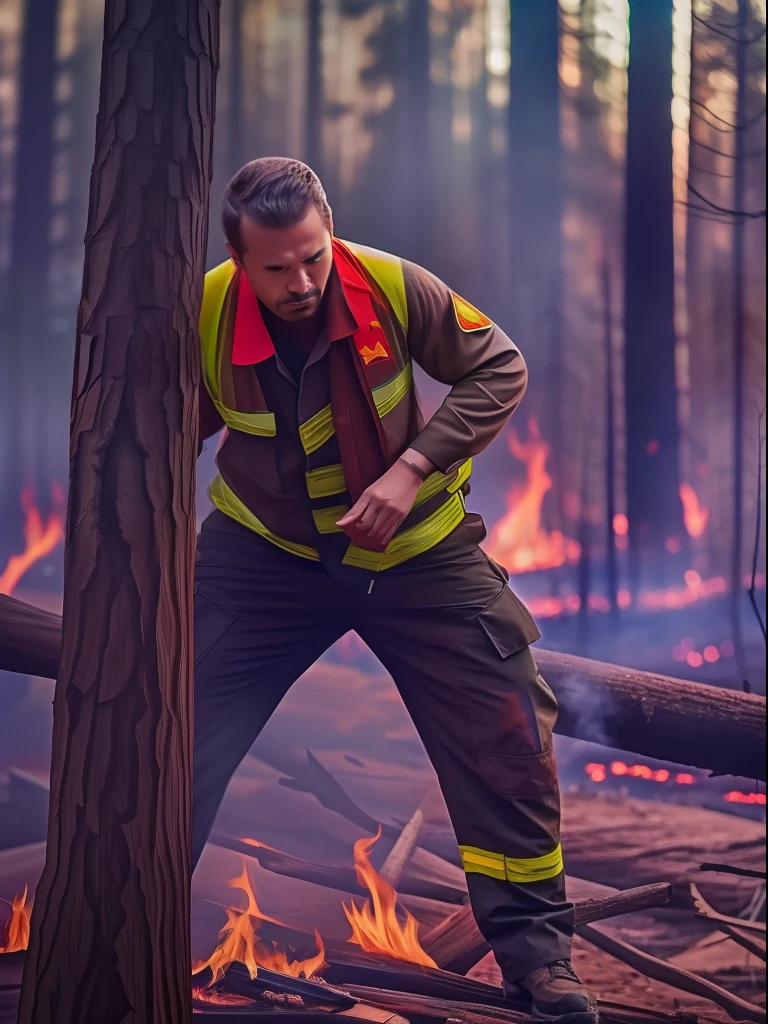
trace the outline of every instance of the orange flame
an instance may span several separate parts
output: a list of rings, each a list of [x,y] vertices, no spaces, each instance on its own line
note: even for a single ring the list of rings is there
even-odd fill
[[[11,595],[20,580],[35,563],[53,551],[64,537],[64,518],[63,513],[64,499],[63,490],[55,484],[52,490],[54,506],[44,526],[40,511],[34,503],[34,494],[30,487],[25,487],[21,494],[21,503],[25,516],[24,530],[25,548],[23,554],[11,556],[5,569],[0,576],[0,594]]]
[[[401,925],[396,915],[397,893],[376,871],[369,859],[370,850],[382,834],[380,825],[376,837],[362,838],[354,845],[354,860],[359,883],[366,886],[371,894],[371,900],[366,900],[361,911],[352,903],[349,908],[343,904],[343,909],[352,929],[353,934],[349,941],[358,945],[366,952],[385,954],[395,958],[431,967],[438,966],[422,948],[418,940],[418,923],[409,912],[405,910],[405,924]]]
[[[11,905],[11,917],[6,925],[4,933],[4,941],[0,948],[0,953],[9,953],[26,950],[29,944],[30,930],[30,921],[32,906],[26,902],[29,887],[25,886],[23,894],[15,897]]]
[[[219,1005],[253,1005],[257,1001],[248,997],[223,993],[203,987],[193,987],[192,992],[192,998],[200,1002]]]
[[[325,965],[324,948],[321,937],[315,932],[318,954],[303,961],[289,961],[286,955],[278,950],[275,943],[268,945],[257,938],[256,931],[262,922],[282,925],[279,921],[265,915],[260,911],[251,885],[246,866],[244,861],[242,874],[228,883],[231,887],[241,889],[246,895],[247,905],[246,909],[224,908],[227,915],[227,922],[219,932],[221,941],[208,960],[196,963],[193,967],[193,976],[207,967],[212,971],[211,985],[222,977],[232,962],[237,961],[245,965],[252,979],[256,977],[260,967],[297,978],[310,978]]]
[[[609,773],[615,776],[638,778],[659,783],[673,782],[678,785],[693,785],[697,781],[695,777],[688,773],[679,772],[674,775],[667,769],[654,769],[647,765],[641,764],[630,765],[621,761],[613,761],[608,768],[605,764],[597,763],[590,763],[585,766],[585,771],[592,782],[601,783],[606,781]]]
[[[541,526],[541,511],[544,498],[552,485],[552,480],[546,469],[546,462],[550,452],[550,446],[541,438],[537,420],[533,416],[529,420],[529,440],[523,443],[513,429],[510,433],[508,443],[511,455],[526,466],[526,483],[524,487],[513,486],[507,494],[508,512],[493,526],[487,552],[511,572],[520,573],[557,567],[567,563],[577,563],[580,553],[580,544],[557,531],[548,534]]]
[[[709,512],[707,508],[701,505],[698,496],[690,484],[684,482],[680,484],[679,492],[683,508],[684,523],[689,536],[697,538],[702,536],[707,526],[709,519]]]

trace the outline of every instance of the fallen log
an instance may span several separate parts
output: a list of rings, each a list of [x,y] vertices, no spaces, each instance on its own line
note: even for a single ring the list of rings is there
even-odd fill
[[[760,1024],[766,1021],[766,1010],[728,992],[721,987],[691,972],[665,962],[589,924],[580,929],[580,936],[600,949],[648,977],[678,989],[709,1000],[724,1009],[733,1020],[748,1021]]]
[[[766,880],[766,872],[739,867],[716,863],[702,863],[699,868],[700,871],[705,872],[722,873],[762,880]]]
[[[765,780],[766,698],[535,648],[537,664],[557,694],[561,709],[556,729],[557,733],[634,753],[741,777]],[[61,651],[61,618],[6,595],[0,595],[0,669],[56,678]]]
[[[466,906],[450,915],[446,920],[426,934],[421,941],[423,948],[442,969],[464,975],[490,951],[491,947],[478,929],[470,907]],[[669,883],[656,883],[627,890],[614,892],[580,901],[575,904],[576,927],[580,928],[589,923],[666,904],[670,898],[672,887]]]

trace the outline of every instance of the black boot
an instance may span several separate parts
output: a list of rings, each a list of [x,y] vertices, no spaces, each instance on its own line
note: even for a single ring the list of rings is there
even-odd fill
[[[532,1000],[532,1016],[538,1020],[549,1021],[574,1016],[573,1024],[577,1024],[576,1017],[585,1024],[589,1021],[597,1021],[598,1017],[596,998],[580,981],[569,960],[560,960],[539,968],[519,980],[515,984],[530,995]]]

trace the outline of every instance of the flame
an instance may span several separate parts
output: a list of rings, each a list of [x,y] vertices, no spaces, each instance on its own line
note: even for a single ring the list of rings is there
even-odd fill
[[[34,493],[29,486],[22,491],[20,498],[25,517],[24,529],[25,549],[22,554],[11,556],[5,569],[0,576],[0,594],[11,595],[19,581],[35,563],[53,551],[64,537],[64,518],[63,513],[64,499],[63,490],[56,484],[52,490],[54,506],[44,526],[41,514],[34,502]]]
[[[621,761],[614,761],[608,767],[604,764],[591,762],[585,766],[585,771],[592,782],[601,783],[606,781],[609,773],[614,776],[638,778],[659,783],[666,783],[671,781],[678,785],[692,785],[697,781],[695,777],[688,773],[679,772],[674,775],[667,769],[655,769],[643,764],[637,764],[631,765]]]
[[[701,505],[696,492],[690,484],[684,482],[680,484],[679,492],[683,508],[683,517],[685,526],[688,533],[692,538],[698,538],[702,536],[708,524],[709,518],[709,512],[707,508]]]
[[[27,905],[28,886],[25,886],[23,894],[15,897],[11,905],[11,919],[7,922],[4,932],[4,940],[0,948],[0,953],[11,953],[26,950],[29,944],[30,930],[31,904]]]
[[[276,943],[267,944],[257,938],[256,933],[260,924],[264,922],[281,925],[279,921],[265,915],[260,911],[251,885],[246,866],[243,861],[243,870],[240,876],[227,882],[231,887],[242,889],[247,899],[247,909],[224,908],[228,919],[218,934],[222,940],[209,958],[193,965],[193,976],[207,967],[212,971],[211,986],[222,977],[232,962],[237,961],[245,965],[252,979],[256,977],[260,967],[296,978],[310,978],[325,965],[323,941],[316,930],[315,935],[318,951],[316,955],[303,961],[289,961],[287,955],[277,949]],[[253,845],[263,845],[252,840]]]
[[[192,998],[200,1002],[219,1005],[252,1005],[256,1003],[256,1000],[243,996],[223,993],[204,987],[193,987],[192,992]]]
[[[514,485],[507,494],[508,512],[494,525],[488,544],[488,553],[511,572],[520,573],[557,567],[567,563],[577,563],[580,553],[580,545],[557,531],[548,534],[541,526],[541,511],[544,498],[552,485],[552,480],[546,469],[546,462],[550,452],[550,446],[541,438],[537,420],[533,416],[529,420],[529,440],[523,443],[513,429],[510,433],[508,443],[511,455],[526,466],[526,483],[524,487]]]
[[[354,860],[359,883],[366,886],[371,894],[371,900],[366,900],[361,911],[352,903],[348,909],[343,903],[343,908],[353,932],[350,942],[360,945],[365,952],[382,953],[395,958],[431,967],[438,966],[422,948],[417,937],[418,923],[409,912],[405,910],[405,924],[401,925],[396,915],[397,893],[376,871],[369,860],[370,850],[381,835],[381,825],[375,837],[358,839],[354,847]]]
[[[727,802],[744,804],[766,806],[766,794],[757,792],[744,793],[739,791],[730,791],[725,794],[724,798]]]

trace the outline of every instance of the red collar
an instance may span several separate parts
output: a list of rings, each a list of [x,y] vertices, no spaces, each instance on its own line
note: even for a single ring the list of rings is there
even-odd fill
[[[325,326],[330,343],[357,333],[361,326],[368,326],[372,320],[372,302],[373,292],[352,255],[338,240],[333,239],[333,268],[327,287]],[[258,301],[245,275],[241,270],[235,320],[232,353],[232,365],[252,365],[270,358],[276,351],[261,314]]]

